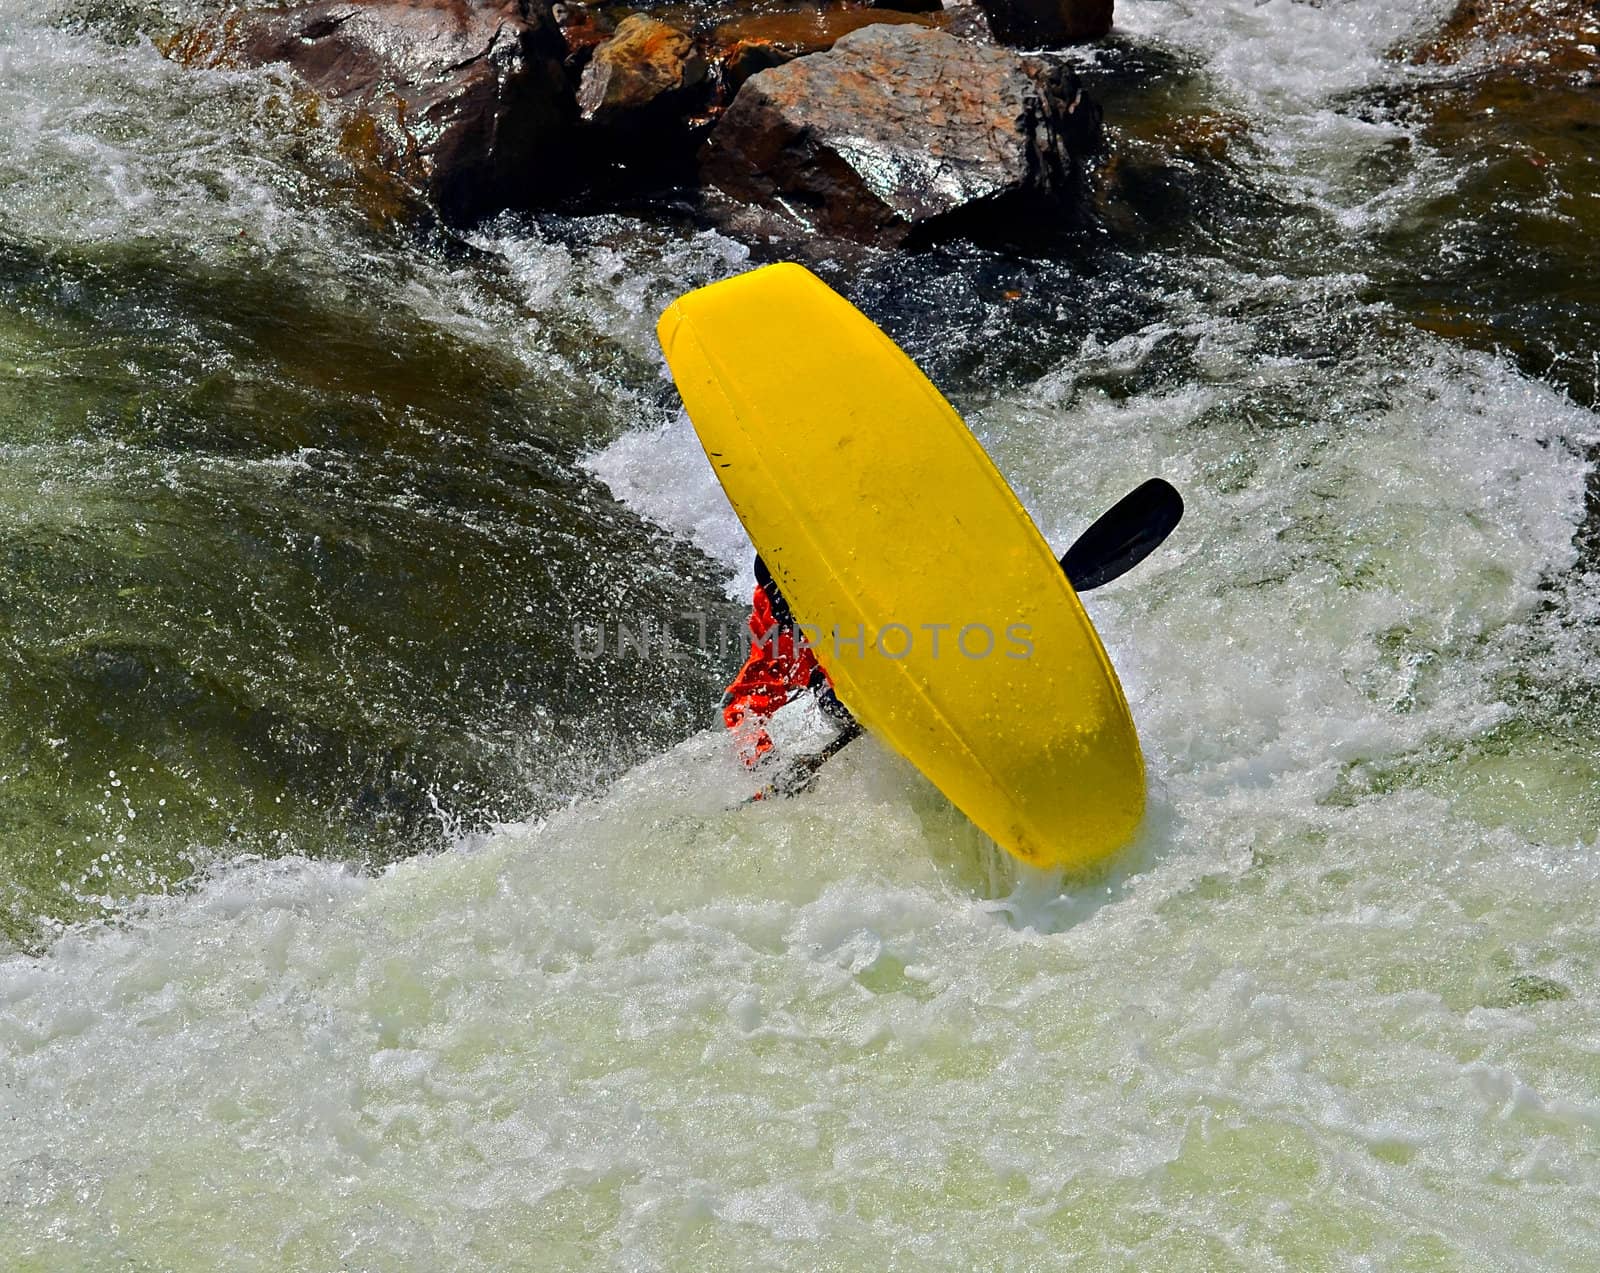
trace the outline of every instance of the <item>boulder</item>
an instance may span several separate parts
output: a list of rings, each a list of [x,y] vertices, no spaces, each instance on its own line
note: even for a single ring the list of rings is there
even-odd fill
[[[712,132],[702,158],[702,177],[734,201],[763,208],[799,229],[889,245],[957,223],[967,228],[1026,204],[1061,203],[1075,192],[1073,159],[1099,144],[1099,109],[1083,95],[1072,72],[916,25],[873,25],[841,38],[832,50],[757,73],[745,83]]]
[[[721,23],[711,30],[708,43],[718,52],[719,85],[726,100],[731,100],[739,87],[754,74],[802,56],[829,50],[841,37],[867,26],[882,23],[916,23],[941,27],[946,19],[943,13],[901,11],[892,7],[784,10],[777,12],[752,12]]]
[[[233,13],[178,35],[163,51],[186,64],[245,66],[283,64],[342,117],[342,140],[351,157],[381,178],[397,179],[425,196],[448,218],[462,220],[496,208],[534,204],[561,193],[575,112],[562,64],[567,48],[544,0],[321,0],[281,9]]]
[[[649,127],[674,114],[686,114],[692,105],[692,94],[706,83],[708,65],[687,34],[665,23],[638,13],[619,22],[614,35],[596,48],[583,73],[576,100],[582,119],[609,127]]]
[[[1113,17],[1113,0],[976,0],[987,15],[994,37],[1003,43],[1031,48],[1050,47],[1099,39],[1110,31]]]

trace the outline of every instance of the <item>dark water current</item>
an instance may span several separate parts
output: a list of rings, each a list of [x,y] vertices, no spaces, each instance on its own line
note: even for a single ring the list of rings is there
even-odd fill
[[[685,648],[684,661],[585,659],[574,650],[573,627],[699,612],[736,624],[724,567],[621,505],[581,461],[628,429],[669,419],[676,408],[648,337],[655,312],[680,289],[763,259],[670,213],[501,221],[464,236],[369,224],[318,140],[283,129],[269,79],[185,74],[161,62],[147,42],[187,13],[81,3],[37,13],[8,5],[0,150],[0,941],[31,945],[138,892],[167,890],[212,861],[289,852],[375,865],[558,806],[703,725],[736,652]],[[1566,89],[1505,95],[1492,124],[1459,108],[1470,88],[1422,81],[1347,96],[1336,111],[1395,137],[1332,190],[1293,177],[1193,54],[1130,36],[1090,57],[1087,73],[1114,127],[1093,221],[1042,254],[953,244],[916,256],[822,255],[816,266],[891,331],[967,409],[1049,374],[1077,349],[1153,332],[1134,360],[1092,362],[1061,393],[1125,400],[1206,380],[1201,338],[1179,319],[1202,311],[1248,324],[1255,356],[1295,360],[1300,376],[1231,387],[1213,413],[1258,431],[1317,428],[1337,447],[1341,423],[1371,410],[1384,378],[1368,377],[1365,401],[1316,368],[1409,358],[1417,328],[1506,357],[1591,408],[1600,384],[1600,272],[1592,267],[1600,204],[1592,120]],[[1581,753],[1597,716],[1590,689],[1525,674],[1537,729],[1563,731]],[[1367,204],[1428,185],[1375,235],[1352,232]],[[1355,286],[1280,292],[1239,282],[1359,274]],[[1351,792],[1394,778],[1352,770]],[[1249,455],[1218,482],[1249,482]],[[1594,517],[1579,533],[1593,562]]]
[[[386,307],[380,294],[335,296],[275,270],[223,269],[135,245],[47,255],[9,243],[0,261],[10,380],[0,418],[8,458],[0,623],[4,696],[0,846],[14,924],[59,911],[47,884],[111,851],[116,872],[85,870],[87,892],[156,887],[181,876],[199,852],[312,852],[379,861],[432,845],[465,826],[537,812],[701,723],[714,688],[706,659],[678,664],[575,658],[573,629],[720,605],[713,570],[623,509],[574,465],[597,413],[588,395]],[[389,252],[438,252],[432,244],[388,246]]]

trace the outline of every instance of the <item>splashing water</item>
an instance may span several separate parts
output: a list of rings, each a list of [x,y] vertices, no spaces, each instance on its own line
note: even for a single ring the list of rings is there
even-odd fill
[[[1218,176],[1217,223],[1131,256],[1110,249],[1068,267],[951,249],[914,260],[877,258],[829,272],[945,383],[1055,544],[1152,471],[1184,490],[1190,513],[1166,551],[1088,602],[1123,676],[1150,760],[1153,810],[1139,842],[1106,878],[1071,881],[1012,869],[916,773],[869,741],[840,755],[811,799],[729,812],[745,781],[710,732],[667,745],[596,796],[366,874],[293,829],[274,861],[221,854],[184,895],[135,902],[111,925],[70,927],[43,954],[0,961],[0,1263],[9,1268],[1587,1268],[1596,1260],[1600,1101],[1595,1100],[1599,881],[1593,567],[1576,549],[1596,417],[1504,360],[1424,331],[1366,284],[1372,237],[1455,180],[1427,147],[1387,184],[1364,165],[1404,123],[1361,121],[1350,102],[1408,72],[1383,56],[1438,6],[1125,3],[1118,22],[1193,66],[1167,91],[1247,116],[1252,136]],[[743,268],[745,253],[720,238],[608,221],[487,226],[472,261],[370,241],[337,219],[292,261],[293,200],[268,180],[244,238],[310,294],[344,286],[409,315],[402,327],[541,380],[521,405],[583,404],[533,430],[585,458],[571,489],[600,480],[639,518],[678,538],[636,569],[693,572],[702,600],[747,566],[745,545],[659,375],[648,323],[674,289]],[[66,225],[8,207],[7,238],[126,245],[171,232],[135,198]],[[93,55],[114,86],[160,66],[128,49]],[[20,18],[12,60],[53,57],[54,36]],[[111,95],[98,81],[46,90],[43,113]],[[156,129],[123,142],[130,172],[154,181]],[[104,472],[126,444],[67,442],[76,464]],[[433,412],[440,430],[484,400],[465,391]],[[245,161],[276,172],[266,141],[248,142]]]

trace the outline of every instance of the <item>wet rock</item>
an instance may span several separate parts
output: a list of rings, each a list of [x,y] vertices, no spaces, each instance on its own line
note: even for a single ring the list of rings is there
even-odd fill
[[[179,35],[163,51],[188,65],[237,66],[286,65],[341,117],[341,144],[353,160],[380,178],[397,180],[423,194],[447,217],[462,220],[492,209],[533,204],[562,193],[575,110],[562,63],[568,50],[544,0],[322,0],[281,9],[234,13]]]
[[[1004,43],[1026,47],[1052,47],[1098,39],[1110,32],[1113,15],[1113,0],[978,0],[978,4],[986,12],[994,37]]]
[[[874,25],[847,35],[830,52],[808,56],[751,77],[711,134],[702,163],[703,178],[734,201],[763,208],[794,228],[887,245],[958,224],[968,229],[1028,205],[1060,205],[1074,193],[1073,158],[1099,143],[1099,110],[1083,96],[1071,71],[958,39],[944,32],[911,25]]]
[[[1184,115],[1157,109],[1141,115],[1117,115],[1109,157],[1096,173],[1095,200],[1100,222],[1127,243],[1191,241],[1196,234],[1205,242],[1219,220],[1226,222],[1233,214],[1265,216],[1265,208],[1254,201],[1235,161],[1235,152],[1251,145],[1250,119],[1224,110]]]
[[[601,15],[584,5],[573,3],[557,3],[552,5],[551,11],[566,48],[566,65],[576,81],[576,73],[581,72],[596,48],[614,35],[614,27]]]
[[[1600,6],[1593,0],[1461,0],[1439,32],[1410,53],[1414,62],[1448,69],[1419,83],[1408,95],[1426,117],[1428,141],[1452,149],[1473,147],[1481,151],[1480,169],[1505,157],[1513,170],[1528,168],[1543,176],[1532,182],[1528,171],[1502,174],[1508,209],[1521,202],[1566,204],[1562,216],[1594,225],[1597,211],[1595,168],[1600,159],[1592,136],[1600,124]],[[1525,183],[1539,192],[1512,196],[1510,190]]]
[[[1542,80],[1568,76],[1583,87],[1600,83],[1600,7],[1591,0],[1461,0],[1436,35],[1414,51],[1412,60],[1420,64],[1455,65],[1470,71],[1500,71]]]
[[[778,45],[759,41],[740,41],[725,50],[718,69],[720,105],[725,108],[732,100],[743,83],[756,74],[782,65],[797,56]]]
[[[996,41],[987,14],[979,5],[971,0],[952,0],[942,9],[942,27],[953,35],[980,43],[990,43]]]
[[[709,44],[719,51],[720,77],[726,100],[731,100],[739,87],[752,75],[800,57],[829,50],[844,36],[868,26],[883,23],[913,23],[941,27],[945,20],[943,12],[914,12],[880,8],[803,9],[772,13],[753,13],[719,24],[709,34]]]
[[[1516,360],[1526,374],[1557,384],[1584,406],[1600,398],[1600,273],[1594,266],[1600,224],[1600,9],[1592,0],[1463,0],[1428,40],[1402,52],[1431,71],[1411,79],[1392,99],[1398,115],[1420,124],[1419,139],[1457,173],[1448,199],[1431,200],[1423,216],[1392,233],[1387,245],[1394,261],[1429,261],[1427,270],[1400,269],[1381,284],[1385,293],[1425,328]]]
[[[640,13],[622,20],[613,36],[597,48],[584,70],[576,101],[583,119],[609,127],[649,127],[674,114],[688,114],[692,93],[706,83],[707,63],[686,33]]]

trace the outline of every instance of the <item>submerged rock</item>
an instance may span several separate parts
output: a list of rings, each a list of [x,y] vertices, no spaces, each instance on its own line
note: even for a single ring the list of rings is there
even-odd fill
[[[1027,47],[1049,47],[1098,39],[1110,32],[1113,15],[1113,0],[977,0],[987,15],[994,37],[1004,43]]]
[[[845,36],[829,51],[756,74],[743,86],[711,135],[702,164],[703,178],[734,200],[766,209],[797,228],[890,245],[957,219],[970,228],[985,216],[1061,202],[1070,195],[1073,156],[1091,151],[1099,142],[1099,110],[1083,96],[1071,72],[918,26],[874,25]]]
[[[1481,151],[1483,165],[1510,158],[1512,171],[1502,175],[1504,208],[1555,201],[1563,216],[1591,226],[1597,224],[1596,169],[1600,156],[1593,139],[1600,117],[1600,6],[1595,0],[1461,0],[1436,35],[1410,52],[1412,62],[1441,68],[1439,75],[1418,84],[1409,95],[1423,109],[1429,142],[1454,149],[1471,145]],[[1514,186],[1527,184],[1537,191],[1511,195]],[[1535,173],[1547,174],[1535,182],[1528,179]]]
[[[1394,98],[1430,153],[1458,171],[1449,199],[1434,200],[1423,216],[1392,233],[1392,260],[1430,262],[1427,270],[1399,269],[1380,286],[1420,324],[1455,340],[1514,357],[1528,375],[1559,384],[1578,402],[1592,405],[1600,395],[1600,274],[1594,267],[1600,227],[1600,12],[1593,0],[1461,0],[1438,31],[1399,53],[1430,69],[1398,89]]]
[[[1591,87],[1600,82],[1600,7],[1592,0],[1460,0],[1438,33],[1414,52],[1412,60],[1420,64],[1457,65],[1470,72],[1507,72],[1535,79],[1570,78],[1577,87]]]
[[[536,203],[557,185],[576,112],[562,62],[568,50],[544,0],[319,0],[315,3],[253,13],[235,13],[182,34],[163,50],[185,64],[247,66],[283,64],[342,115],[343,146],[354,159],[421,192],[447,217],[463,219],[492,209]]]

